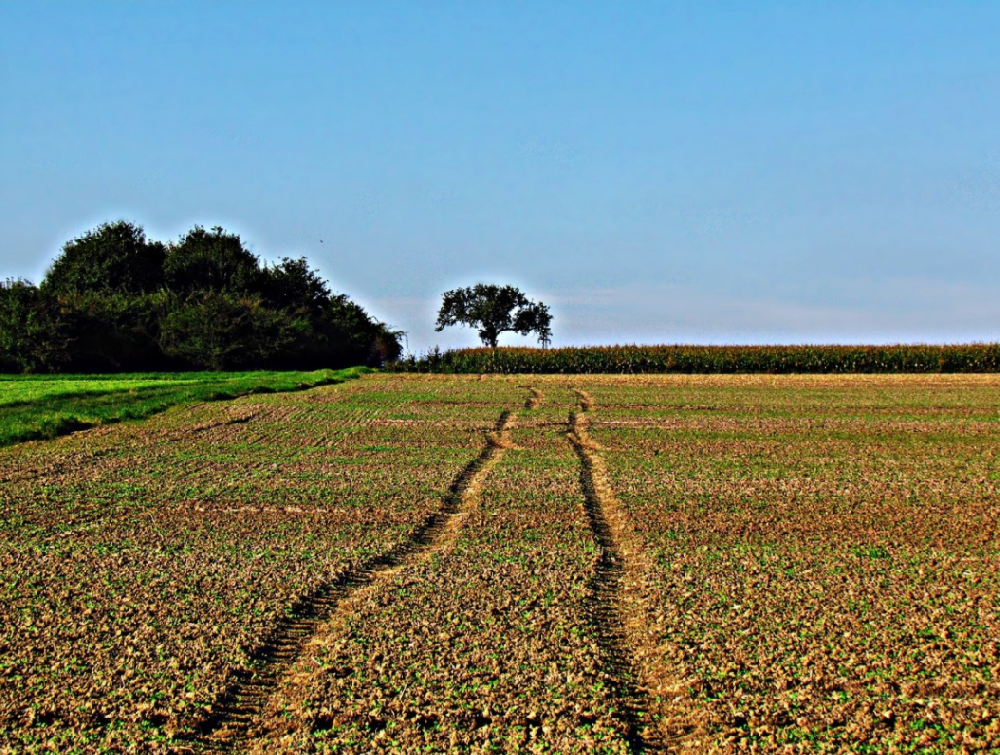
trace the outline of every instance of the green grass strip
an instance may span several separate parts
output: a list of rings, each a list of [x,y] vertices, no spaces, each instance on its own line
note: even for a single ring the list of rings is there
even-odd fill
[[[231,399],[254,393],[287,392],[340,383],[371,371],[366,368],[352,368],[344,370],[321,370],[309,372],[287,372],[259,371],[252,372],[150,373],[119,375],[62,375],[0,376],[0,448],[29,440],[46,440],[97,425],[145,419],[175,406]]]

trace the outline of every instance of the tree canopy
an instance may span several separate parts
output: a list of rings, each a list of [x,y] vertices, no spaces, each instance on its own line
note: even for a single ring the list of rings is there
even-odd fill
[[[46,275],[41,287],[44,293],[59,295],[95,293],[120,293],[137,295],[151,292],[162,286],[166,246],[159,242],[148,240],[141,226],[121,220],[113,223],[106,223],[66,243]]]
[[[0,370],[22,372],[59,370],[85,372],[162,369],[309,369],[363,364],[376,365],[399,358],[401,334],[371,316],[344,294],[336,294],[304,258],[283,258],[275,264],[263,264],[237,236],[217,226],[209,230],[196,226],[171,244],[148,240],[142,227],[125,221],[106,223],[66,243],[39,286],[20,279],[0,283]]]
[[[547,344],[551,341],[551,315],[547,306],[540,302],[532,302],[518,289],[509,285],[476,284],[472,287],[455,289],[444,293],[435,328],[439,333],[445,327],[460,324],[476,328],[483,344],[496,349],[500,334],[504,332],[515,332],[524,335],[536,333],[540,343]]]
[[[163,264],[164,282],[167,288],[178,293],[189,293],[209,291],[221,293],[245,294],[260,292],[262,272],[258,258],[244,247],[239,235],[228,233],[221,227],[217,226],[208,231],[197,225],[170,247]]]

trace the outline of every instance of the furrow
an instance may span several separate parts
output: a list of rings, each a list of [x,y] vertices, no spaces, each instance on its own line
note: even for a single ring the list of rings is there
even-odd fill
[[[601,555],[592,590],[593,621],[611,670],[619,672],[620,692],[625,708],[625,717],[635,732],[629,739],[633,751],[674,753],[702,751],[706,745],[702,713],[687,700],[684,680],[672,672],[676,670],[656,640],[657,634],[651,602],[662,600],[662,596],[650,597],[649,580],[656,570],[649,558],[646,545],[635,531],[614,492],[600,445],[590,437],[588,412],[596,404],[586,391],[575,390],[580,402],[580,411],[571,413],[569,437],[581,462],[581,478],[585,493],[587,512]]]
[[[534,410],[541,404],[544,399],[544,395],[542,391],[532,386],[525,386],[531,395],[526,400],[525,405],[525,409],[530,410]]]
[[[184,432],[196,434],[222,427],[247,424],[261,415],[264,411],[259,407],[246,407],[247,411],[242,412],[232,411],[241,406],[233,404],[229,406],[231,416],[224,417],[220,419],[206,422],[196,425]]]
[[[486,441],[479,455],[462,470],[451,485],[442,507],[423,522],[410,539],[388,552],[347,571],[292,607],[255,654],[251,670],[237,673],[213,712],[195,725],[195,734],[188,742],[192,752],[244,753],[253,735],[253,728],[280,679],[292,670],[308,642],[322,625],[366,591],[390,579],[400,571],[411,567],[447,548],[454,542],[465,515],[474,507],[483,481],[510,444],[507,434],[516,416],[506,409],[501,414],[493,430],[487,433]]]
[[[624,604],[623,585],[629,565],[622,552],[616,527],[611,523],[609,508],[615,505],[604,474],[603,460],[596,452],[597,447],[588,434],[588,420],[585,413],[594,405],[591,399],[584,391],[575,391],[580,399],[580,411],[570,411],[567,435],[580,461],[584,504],[591,531],[599,549],[599,555],[594,574],[589,583],[588,609],[590,622],[600,649],[603,664],[618,697],[630,751],[636,753],[664,751],[664,743],[657,737],[650,718],[652,707],[645,686],[641,683],[639,669],[634,661],[635,651],[625,619],[634,606]]]

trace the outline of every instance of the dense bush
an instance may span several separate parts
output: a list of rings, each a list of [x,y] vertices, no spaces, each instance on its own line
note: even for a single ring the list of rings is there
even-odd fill
[[[44,293],[58,295],[93,293],[119,293],[137,295],[157,290],[162,284],[166,246],[159,242],[147,240],[144,230],[140,226],[124,221],[106,223],[65,244],[61,252],[46,275],[40,287]]]
[[[69,361],[69,339],[67,325],[57,308],[57,302],[28,281],[20,279],[8,279],[0,285],[0,370],[8,372],[48,371],[57,369]]]
[[[259,292],[262,284],[262,273],[258,258],[244,247],[239,236],[225,232],[220,226],[207,231],[199,225],[195,227],[169,248],[163,266],[164,283],[169,290],[179,294],[199,294],[206,291],[220,293],[247,294]]]
[[[7,372],[100,372],[187,369],[312,369],[379,364],[400,357],[400,334],[375,320],[344,294],[332,294],[326,282],[302,259],[286,259],[268,266],[244,247],[240,237],[217,227],[207,231],[197,225],[172,245],[148,240],[141,226],[122,221],[105,224],[67,243],[39,286],[20,279],[0,283],[0,370]]]
[[[424,356],[395,363],[391,369],[402,371],[459,373],[534,373],[539,374],[608,373],[631,374],[656,373],[916,373],[939,372],[1000,372],[1000,344],[971,344],[967,345],[814,346],[623,346],[546,349],[531,348],[465,349],[441,352],[436,350]]]

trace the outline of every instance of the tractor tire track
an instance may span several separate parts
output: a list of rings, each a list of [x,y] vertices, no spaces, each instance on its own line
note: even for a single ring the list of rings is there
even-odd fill
[[[589,413],[595,402],[586,391],[575,389],[581,409],[570,413],[567,435],[581,463],[581,482],[585,495],[585,509],[600,554],[596,570],[590,584],[590,618],[608,671],[615,683],[631,753],[671,753],[698,750],[703,746],[697,712],[685,700],[682,680],[669,672],[669,666],[657,644],[650,608],[644,596],[644,574],[652,574],[653,567],[638,536],[633,532],[622,506],[615,496],[600,445],[589,436]]]
[[[619,704],[630,753],[654,752],[658,750],[649,739],[645,726],[650,705],[639,683],[637,670],[634,666],[622,617],[621,586],[624,576],[624,564],[605,511],[606,503],[595,477],[595,447],[587,434],[586,404],[581,400],[581,410],[570,412],[567,431],[567,436],[581,463],[580,479],[584,494],[584,506],[591,531],[600,551],[594,574],[589,582],[587,604],[588,618],[598,644],[602,662]]]
[[[530,410],[535,410],[544,400],[544,395],[542,391],[532,386],[524,386],[531,394],[527,399],[525,403],[525,409]]]
[[[293,606],[253,655],[253,670],[236,672],[231,683],[212,713],[194,725],[195,734],[185,741],[187,752],[244,753],[254,735],[253,729],[282,678],[292,672],[310,638],[339,612],[368,590],[391,579],[393,575],[417,564],[452,545],[467,514],[476,504],[482,484],[505,450],[514,447],[507,435],[515,420],[515,413],[505,409],[492,430],[486,433],[486,442],[477,458],[468,463],[453,481],[441,508],[422,522],[410,539],[389,551],[345,572]]]

